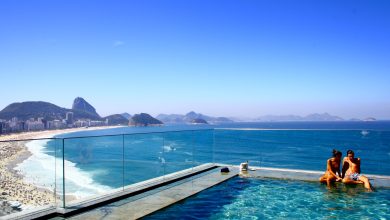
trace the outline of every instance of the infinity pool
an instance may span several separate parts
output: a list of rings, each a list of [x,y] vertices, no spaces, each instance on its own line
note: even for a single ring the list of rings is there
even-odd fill
[[[313,182],[267,179],[245,178],[237,177],[200,193],[181,202],[157,212],[144,218],[145,219],[303,219],[390,219],[390,188],[378,188],[373,192],[368,192],[361,186],[346,186],[339,184],[328,189],[325,185]]]

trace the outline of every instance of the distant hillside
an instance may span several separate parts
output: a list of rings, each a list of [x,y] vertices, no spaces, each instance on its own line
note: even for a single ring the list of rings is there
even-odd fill
[[[127,125],[129,124],[129,120],[120,114],[113,114],[115,115],[111,115],[103,118],[105,120],[109,119],[108,120],[108,125]]]
[[[363,121],[376,121],[376,118],[372,117],[368,117],[368,118],[363,119]]]
[[[302,116],[292,115],[268,115],[257,118],[256,121],[343,121],[344,119],[340,117],[331,115],[327,113],[320,114],[316,113],[315,114],[311,114],[303,117]]]
[[[36,118],[41,117],[47,120],[61,119],[64,118],[67,112],[74,112],[74,119],[82,119],[80,118],[96,120],[101,118],[85,112],[63,108],[58,106],[51,103],[39,101],[29,101],[27,102],[17,103],[13,103],[9,105],[0,112],[0,119],[10,120],[11,118],[16,117],[21,120],[26,120],[30,118]]]
[[[92,117],[99,118],[101,118],[96,111],[94,107],[81,97],[77,97],[74,101],[72,106],[72,110],[73,110],[86,113]]]
[[[160,125],[164,123],[161,121],[155,118],[154,118],[148,114],[144,113],[139,113],[141,114],[135,114],[130,120],[129,125],[138,126],[145,126],[156,125]]]
[[[191,111],[185,115],[175,114],[169,114],[171,115],[165,114],[161,114],[156,117],[158,119],[165,123],[192,123],[193,120],[198,119],[202,119],[208,122],[213,123],[227,123],[234,122],[234,121],[228,118],[224,117],[213,117],[197,113],[193,111]]]
[[[0,113],[0,119],[4,119],[9,120],[14,117],[22,120],[26,120],[30,118],[36,118],[40,117],[51,120],[56,119],[64,118],[65,115],[68,110],[47,102],[36,101],[38,102],[30,101],[32,102],[13,103],[4,108]]]
[[[127,112],[120,114],[127,119],[129,120],[132,116],[128,113]]]
[[[161,121],[165,123],[166,123],[183,124],[187,122],[184,119],[185,116],[184,115],[174,114],[161,114],[156,117],[156,118]]]
[[[208,122],[207,121],[203,119],[197,118],[198,119],[194,119],[190,122],[193,124],[208,124]]]
[[[340,117],[331,115],[327,113],[320,114],[317,113],[308,115],[303,119],[306,121],[343,121],[344,119]]]

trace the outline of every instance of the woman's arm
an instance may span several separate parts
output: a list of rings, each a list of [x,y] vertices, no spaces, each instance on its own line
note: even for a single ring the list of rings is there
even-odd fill
[[[341,166],[340,162],[339,162],[337,171],[335,172],[337,172],[339,177],[341,178],[342,174],[341,176],[340,168],[340,164]]]
[[[345,174],[349,167],[349,163],[347,161],[346,163],[346,158],[343,159],[342,173],[341,177],[344,178],[345,176]]]
[[[337,179],[340,179],[340,177],[335,174],[332,169],[331,164],[331,159],[328,159],[327,162],[327,170],[330,174],[332,176]]]
[[[359,158],[357,158],[357,171],[360,175],[361,171],[361,159]]]

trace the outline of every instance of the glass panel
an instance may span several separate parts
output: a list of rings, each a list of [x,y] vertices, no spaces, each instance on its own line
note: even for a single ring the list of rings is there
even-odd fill
[[[55,153],[58,140],[50,139],[38,139],[40,140],[18,141],[12,141],[0,142],[0,199],[1,207],[0,216],[9,214],[20,211],[24,207],[28,207],[32,211],[44,207],[51,206],[55,207],[57,202],[56,191],[56,181],[55,170],[56,164]]]
[[[336,149],[342,152],[344,157],[348,149],[354,150],[356,157],[360,157],[362,161],[362,173],[390,175],[390,164],[382,162],[389,160],[390,138],[390,131],[360,130],[258,130],[254,129],[250,130],[230,130],[216,129],[214,137],[214,156],[215,162],[222,163],[233,164],[237,165],[242,162],[248,160],[250,165],[255,166],[315,170],[326,170],[326,160],[331,157],[332,149]]]
[[[213,156],[214,134],[214,130],[199,130],[193,132],[194,140],[194,166],[198,166],[207,163],[213,163]]]
[[[56,139],[55,156],[55,166],[56,192],[55,190],[56,196],[56,202],[58,207],[66,208],[65,207],[65,198],[64,171],[64,153],[63,155],[64,149],[64,139],[58,139],[57,141]]]
[[[237,165],[248,160],[251,166],[260,166],[262,159],[262,153],[261,144],[262,136],[261,132],[253,130],[228,130],[216,129],[214,136],[214,162],[219,163]]]
[[[123,135],[118,135],[116,136],[104,136],[96,137],[74,138],[65,139],[64,142],[65,168],[65,186],[66,206],[73,202],[94,197],[108,192],[115,189],[122,189],[123,185]]]
[[[124,184],[125,186],[147,180],[156,177],[163,176],[164,172],[164,158],[162,149],[163,143],[162,133],[150,133],[148,134],[132,134],[124,136]]]
[[[193,168],[194,152],[194,136],[193,131],[181,131],[179,132],[168,132],[164,133],[164,144],[163,149],[165,164],[165,175],[186,169]]]

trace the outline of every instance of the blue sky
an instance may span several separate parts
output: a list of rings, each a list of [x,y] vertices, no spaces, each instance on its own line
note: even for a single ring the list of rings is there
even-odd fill
[[[347,118],[371,116],[390,120],[390,0],[346,1],[319,0],[315,1],[242,0],[134,1],[82,1],[2,0],[0,4],[0,77],[1,89],[0,110],[13,102],[39,100],[48,101],[63,107],[71,107],[74,97],[81,96],[94,105],[101,115],[125,112],[133,113],[147,112],[153,115],[161,113],[185,113],[192,110],[215,116],[239,116],[255,117],[268,114],[293,114],[304,115],[316,112],[327,112]]]

